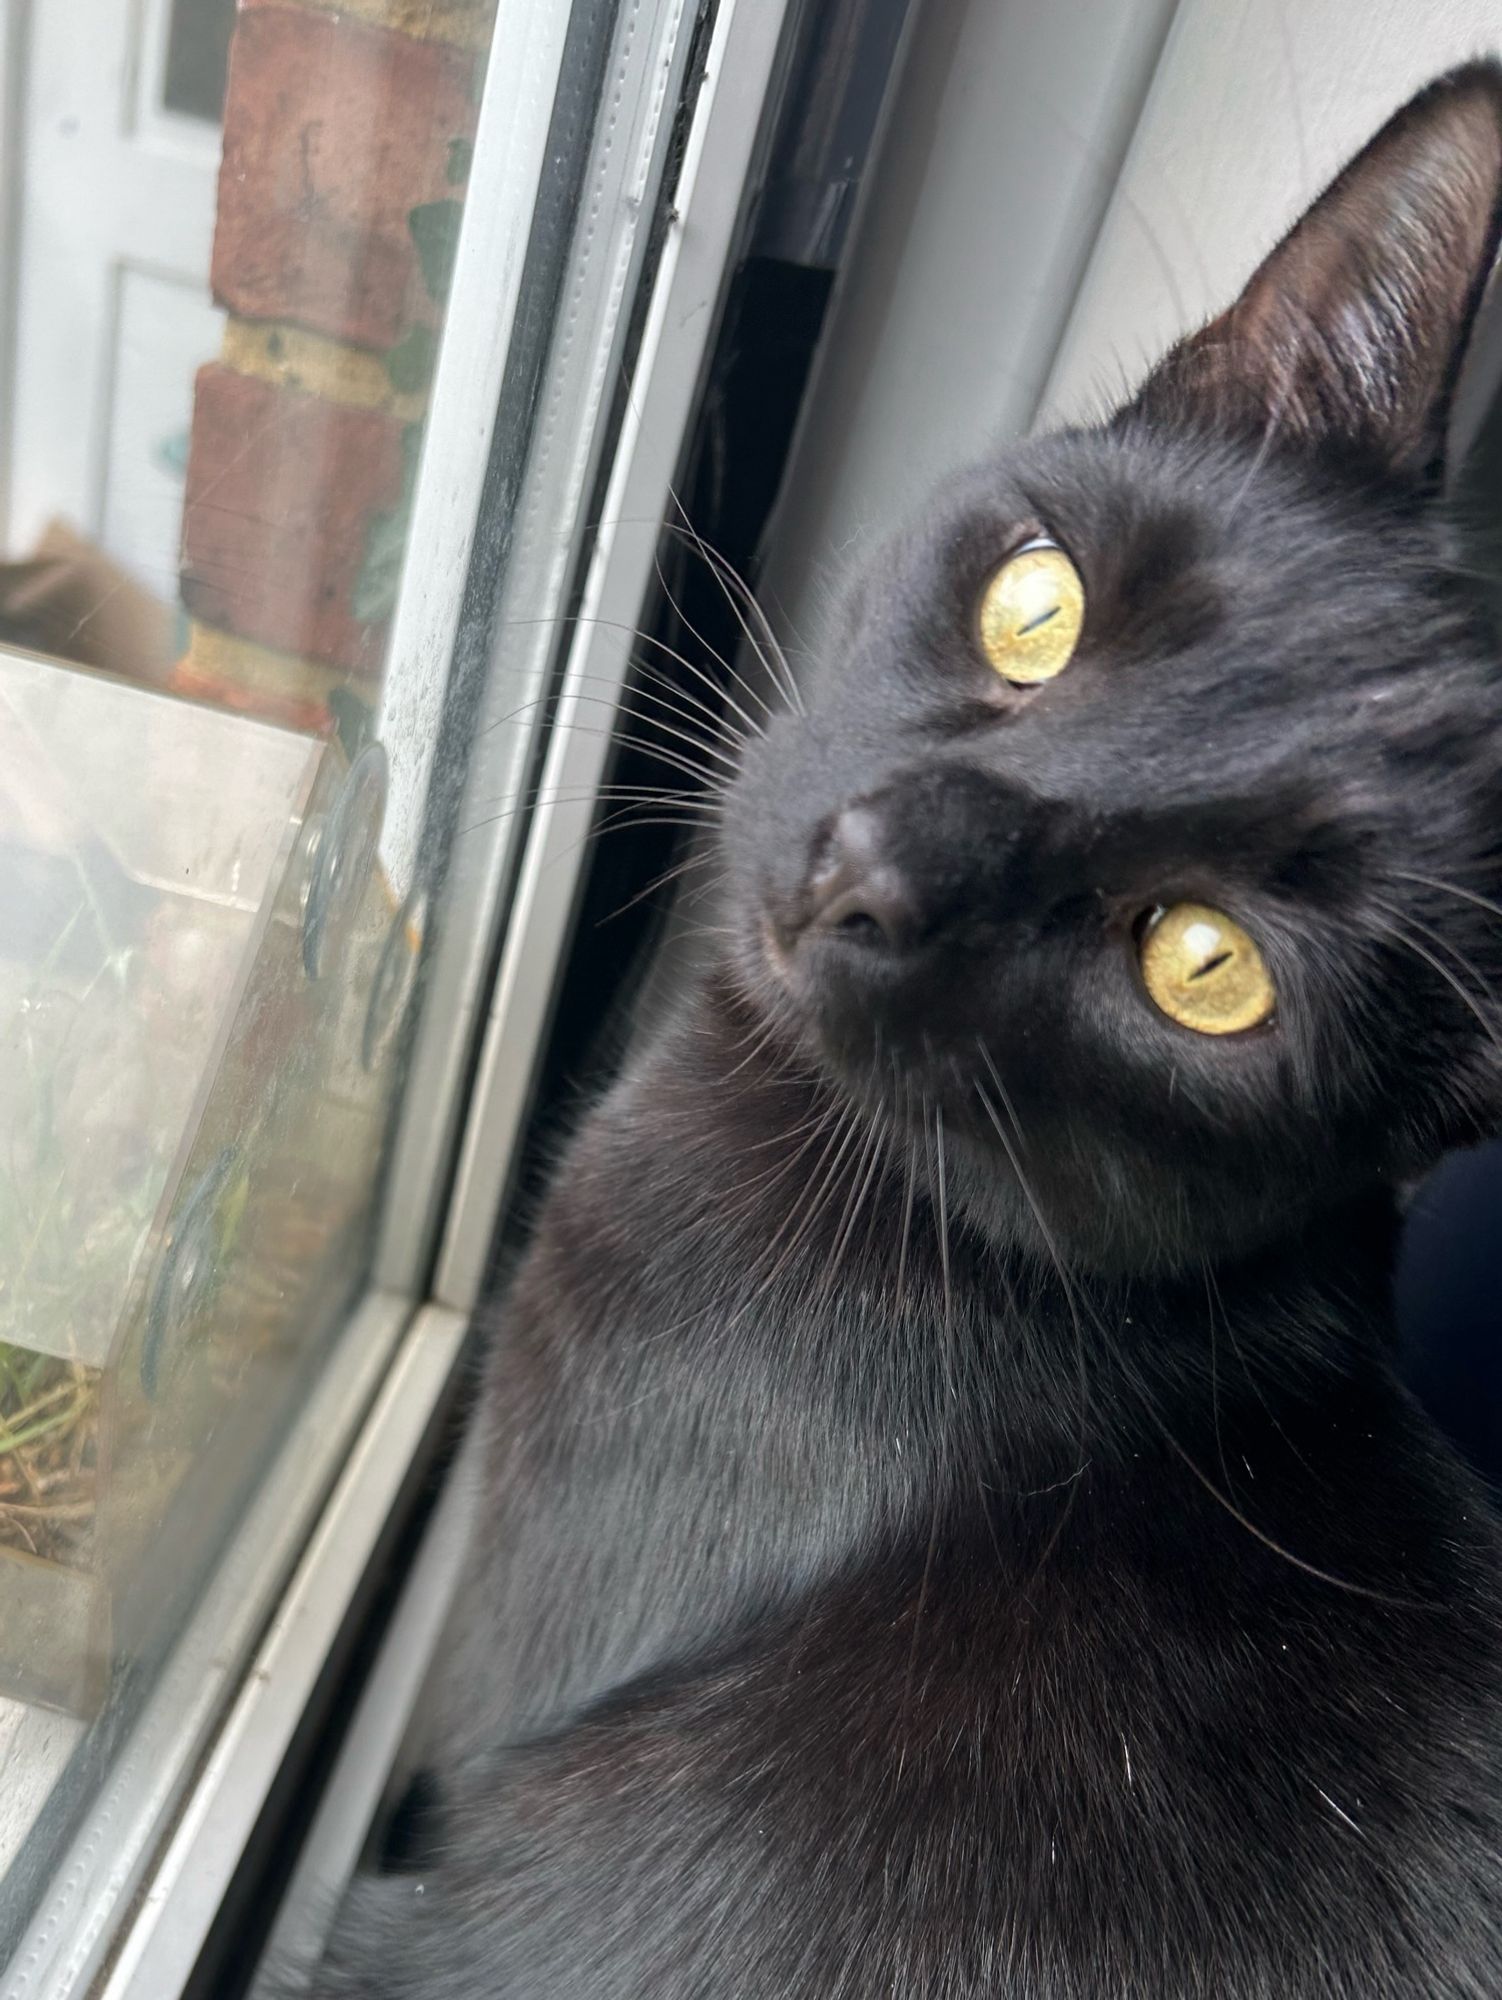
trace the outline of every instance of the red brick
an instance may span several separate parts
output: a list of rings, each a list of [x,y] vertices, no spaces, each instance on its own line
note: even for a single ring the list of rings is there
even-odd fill
[[[344,406],[238,374],[216,363],[201,369],[197,381],[184,517],[182,588],[184,604],[196,618],[242,638],[371,677],[381,671],[386,621],[362,622],[351,606],[374,518],[396,506],[402,486],[402,424],[388,414]]]
[[[243,0],[232,45],[212,273],[215,294],[230,309],[248,317],[286,320],[383,352],[416,322],[433,323],[437,312],[424,284],[407,218],[421,204],[454,202],[463,192],[450,177],[474,128],[474,55],[336,15],[263,0]]]

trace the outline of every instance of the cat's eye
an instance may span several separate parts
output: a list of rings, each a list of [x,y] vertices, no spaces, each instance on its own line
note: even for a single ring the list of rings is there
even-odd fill
[[[1240,1032],[1265,1023],[1274,1012],[1275,994],[1262,954],[1247,932],[1225,913],[1198,903],[1181,903],[1153,915],[1139,939],[1140,964],[1147,991],[1158,1008],[1174,1022],[1200,1033],[1218,1035]]]
[[[1061,672],[1075,652],[1084,619],[1084,594],[1080,576],[1063,549],[1042,540],[1017,551],[990,576],[977,609],[980,647],[992,669],[1012,683],[1029,686],[1050,680]]]

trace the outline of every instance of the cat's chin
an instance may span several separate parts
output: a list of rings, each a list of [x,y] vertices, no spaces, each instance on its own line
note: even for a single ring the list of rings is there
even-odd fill
[[[753,1049],[780,1086],[800,1072],[811,1086],[885,1133],[889,1147],[903,1158],[911,1151],[921,1171],[931,1174],[936,1136],[959,1177],[967,1219],[989,1240],[1012,1247],[1024,1239],[1045,1247],[1014,1158],[982,1115],[966,1067],[933,1045],[914,1051],[897,1048],[876,1019],[823,1005],[806,963],[784,947],[769,922],[752,920],[713,982],[725,1008],[727,1062],[737,1081],[747,1077],[746,1050]]]

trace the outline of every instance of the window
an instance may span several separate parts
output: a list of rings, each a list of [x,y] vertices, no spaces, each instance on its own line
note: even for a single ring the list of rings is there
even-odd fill
[[[608,735],[581,705],[624,675],[779,48],[783,9],[511,0],[497,29],[487,0],[243,0],[238,11],[200,0],[76,11],[32,4],[4,17],[0,155],[13,164],[0,260],[0,1743],[0,1994],[169,1996],[188,1975],[260,1809],[442,1418],[504,1176],[509,1133],[465,1136],[473,1065],[523,1104],[571,892],[538,890],[539,851],[587,833]],[[480,1049],[497,956],[524,935],[532,989]]]
[[[163,109],[216,123],[222,114],[227,77],[228,55],[235,14],[234,0],[173,0],[167,22],[161,95]]]

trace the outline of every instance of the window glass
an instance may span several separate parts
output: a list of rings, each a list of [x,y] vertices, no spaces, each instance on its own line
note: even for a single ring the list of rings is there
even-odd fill
[[[171,0],[162,84],[162,104],[168,111],[216,122],[222,113],[227,77],[228,54],[237,0]]]
[[[614,395],[561,367],[557,308],[589,242],[615,240],[579,196],[601,148],[614,51],[635,46],[612,6],[516,6],[512,118],[491,112],[492,1],[148,0],[136,9],[101,0],[85,9],[35,8],[15,78],[16,226],[0,260],[0,686],[0,1766],[0,1967],[13,1959],[86,1815],[114,1812],[121,1756],[253,1505],[259,1481],[350,1355],[351,1309],[367,1282],[385,1172],[467,747],[463,717],[486,673],[483,615],[502,577],[541,409],[577,471],[527,533],[556,540],[545,610],[568,590]],[[672,125],[644,118],[620,124],[655,175],[610,166],[628,251],[576,301],[570,337],[625,338]],[[649,106],[684,58],[655,74],[641,35],[623,75]],[[484,242],[465,265],[460,223],[481,175]],[[170,1788],[154,1755],[130,1781]]]

